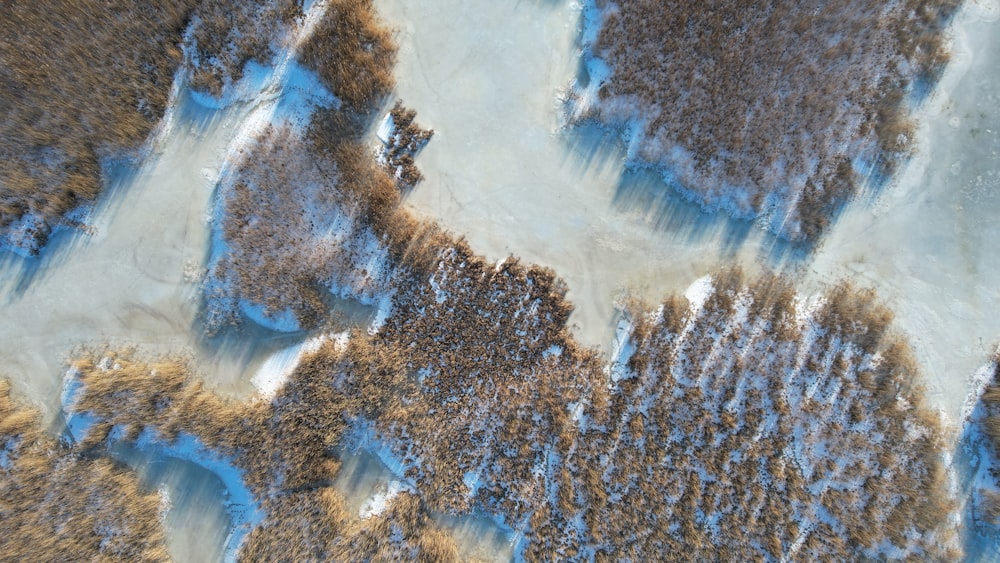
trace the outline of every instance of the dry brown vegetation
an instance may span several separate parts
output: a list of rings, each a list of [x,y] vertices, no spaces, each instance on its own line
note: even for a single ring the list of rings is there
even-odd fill
[[[239,79],[248,60],[267,63],[273,55],[271,40],[289,28],[302,13],[297,0],[279,0],[234,2],[230,0],[134,1],[61,0],[54,3],[19,1],[6,3],[0,14],[0,55],[1,59],[0,136],[6,141],[0,151],[0,243],[34,253],[44,246],[54,226],[80,226],[65,214],[93,202],[102,188],[101,159],[126,155],[139,148],[164,113],[176,70],[182,63],[181,37],[190,29],[189,58],[192,87],[219,96],[225,84]]]
[[[796,321],[794,295],[787,283],[774,277],[747,283],[736,270],[714,276],[714,291],[701,308],[679,307],[669,301],[658,316],[633,310],[635,351],[628,361],[629,370],[611,392],[606,428],[588,427],[566,465],[578,475],[571,498],[584,500],[550,512],[545,521],[558,530],[579,515],[586,525],[586,536],[552,535],[550,550],[576,549],[589,543],[606,556],[640,558],[647,553],[671,553],[695,560],[849,560],[886,557],[884,541],[915,559],[953,559],[959,552],[947,519],[954,509],[943,459],[945,440],[939,417],[925,406],[907,346],[885,330],[888,312],[868,294],[844,285],[828,294],[825,304],[805,322]]]
[[[197,437],[208,449],[232,459],[267,518],[247,536],[239,555],[242,560],[326,560],[415,559],[427,561],[456,560],[457,549],[451,537],[431,520],[425,502],[407,493],[396,496],[385,512],[363,520],[347,513],[343,496],[333,486],[340,465],[332,452],[354,417],[376,417],[396,401],[393,395],[407,377],[398,369],[401,359],[377,351],[358,333],[345,352],[329,341],[302,362],[293,379],[269,402],[238,403],[222,399],[205,389],[181,361],[169,359],[144,363],[127,354],[84,357],[73,365],[83,388],[74,409],[97,417],[80,447],[95,448],[108,441],[114,428],[118,439],[133,440],[146,430],[166,442],[173,442],[183,433]]]
[[[141,490],[136,475],[104,459],[88,457],[56,441],[42,430],[38,413],[14,402],[10,395],[10,384],[0,380],[0,555],[6,561],[111,560],[146,561],[166,561],[167,557],[164,532],[159,519],[160,502],[158,496]]]
[[[238,81],[242,76],[245,65],[252,60],[265,65],[275,54],[270,43],[276,37],[281,37],[302,15],[300,0],[252,0],[235,2],[231,0],[203,0],[198,3],[197,17],[192,21],[191,36],[193,43],[189,46],[192,52],[190,85],[197,90],[205,91],[214,96],[221,95],[226,84]]]
[[[55,2],[7,1],[0,13],[0,81],[3,89],[0,99],[0,138],[5,139],[0,151],[0,241],[35,252],[44,245],[52,228],[62,223],[63,214],[93,201],[101,188],[99,159],[138,148],[165,110],[174,73],[182,58],[178,46],[189,13],[198,2],[165,0],[152,1],[118,0],[106,2],[62,0]]]
[[[223,234],[230,248],[220,261],[222,301],[248,299],[273,312],[290,307],[305,327],[319,322],[324,286],[349,282],[391,284],[394,312],[377,335],[354,332],[345,348],[329,340],[303,360],[271,401],[231,402],[210,393],[179,360],[142,361],[127,354],[91,355],[74,364],[83,391],[72,409],[98,418],[78,448],[97,450],[113,436],[130,441],[146,430],[168,443],[187,433],[238,467],[266,518],[246,538],[239,556],[247,560],[454,560],[457,546],[430,516],[436,511],[461,513],[478,506],[524,533],[527,560],[590,558],[749,560],[790,558],[834,560],[882,557],[888,544],[915,558],[957,557],[945,521],[953,509],[945,481],[940,420],[924,406],[907,346],[887,331],[892,317],[871,293],[845,285],[828,292],[824,306],[801,322],[793,288],[781,277],[747,281],[737,269],[719,273],[705,306],[695,310],[681,295],[668,298],[658,316],[632,308],[634,350],[611,385],[596,352],[577,347],[565,326],[571,309],[564,284],[549,270],[509,259],[493,265],[431,224],[421,223],[401,208],[398,186],[360,141],[371,111],[391,85],[392,44],[374,19],[370,1],[335,0],[302,56],[345,105],[317,112],[304,137],[288,129],[270,130],[253,144],[223,195]],[[340,467],[334,449],[363,424],[400,457],[418,490],[395,496],[388,510],[365,521],[351,515],[333,484]],[[371,235],[387,258],[385,278],[376,278],[361,250]],[[347,218],[351,228],[337,228],[333,217]]]
[[[220,186],[221,234],[226,246],[210,269],[205,314],[210,332],[238,321],[239,302],[244,300],[262,307],[268,317],[290,310],[304,329],[320,325],[329,306],[323,297],[330,292],[368,302],[378,295],[388,295],[398,281],[393,273],[401,269],[419,276],[433,268],[445,240],[435,225],[417,220],[400,207],[400,185],[377,163],[361,139],[365,120],[357,114],[333,108],[318,111],[304,135],[289,127],[269,128],[244,149],[241,163],[230,181]],[[411,123],[414,115],[407,110],[406,116]]]
[[[568,309],[558,283],[545,272],[509,260],[497,267],[481,262],[460,243],[446,252],[428,287],[397,301],[398,311],[375,340],[400,347],[415,386],[396,390],[400,407],[387,410],[377,421],[382,438],[396,447],[425,498],[436,510],[459,511],[479,505],[526,533],[526,559],[677,557],[686,560],[776,560],[785,557],[830,560],[885,557],[888,544],[917,559],[953,559],[960,553],[947,517],[954,512],[943,457],[945,440],[939,417],[925,406],[907,345],[888,332],[891,315],[870,292],[843,285],[828,292],[823,306],[804,321],[798,320],[794,289],[782,278],[766,277],[749,283],[737,269],[715,275],[714,290],[702,309],[694,310],[681,298],[668,298],[659,317],[635,310],[635,352],[627,361],[629,375],[608,391],[600,365],[591,352],[578,349],[562,330]],[[473,495],[464,478],[471,473],[479,486]]]
[[[387,31],[381,27],[370,1],[340,0],[329,2],[315,29],[300,49],[299,57],[343,103],[339,106],[317,109],[304,135],[286,126],[268,130],[247,147],[231,182],[221,187],[221,228],[226,247],[220,259],[211,266],[206,297],[206,318],[210,332],[237,321],[240,301],[259,305],[268,318],[291,310],[301,328],[314,328],[321,323],[328,305],[323,296],[329,291],[368,302],[378,293],[389,294],[389,270],[400,265],[414,272],[428,269],[435,262],[434,243],[441,237],[436,227],[418,221],[399,208],[399,188],[420,180],[411,156],[431,135],[414,124],[415,112],[396,106],[391,115],[400,122],[398,147],[392,147],[390,163],[403,167],[402,177],[396,179],[374,161],[362,138],[373,112],[392,87],[391,69],[396,50]]]
[[[548,271],[509,260],[489,265],[459,241],[444,250],[431,280],[396,296],[396,312],[378,335],[355,332],[344,350],[330,341],[305,359],[271,403],[228,404],[206,392],[181,368],[122,359],[78,364],[86,393],[76,408],[102,418],[88,440],[103,441],[114,424],[133,436],[150,427],[170,441],[179,432],[191,433],[241,467],[269,517],[248,538],[243,556],[341,554],[452,553],[452,546],[428,518],[433,511],[463,513],[475,506],[498,515],[525,535],[527,559],[679,557],[712,560],[776,560],[784,557],[829,560],[885,557],[893,549],[917,559],[953,559],[959,555],[948,518],[954,511],[943,460],[944,438],[939,417],[925,406],[907,346],[889,331],[889,314],[870,293],[844,285],[831,290],[815,311],[804,316],[787,281],[772,277],[748,281],[736,269],[713,276],[714,291],[699,309],[678,298],[669,298],[658,315],[632,310],[634,348],[611,389],[595,353],[577,348],[564,328],[569,309],[562,284]],[[418,489],[377,520],[353,526],[331,484],[339,466],[331,451],[358,422],[366,422],[398,455]],[[386,541],[390,529],[405,530],[406,542]],[[479,487],[470,491],[468,474]]]
[[[970,422],[984,437],[989,454],[983,462],[989,464],[986,471],[992,479],[992,488],[982,488],[977,491],[979,498],[975,509],[977,518],[989,525],[1000,527],[1000,460],[1000,411],[1000,353],[996,353],[991,361],[989,378],[973,414],[973,418]]]
[[[427,502],[437,510],[460,513],[477,504],[514,522],[520,522],[547,499],[544,479],[535,472],[539,464],[545,464],[556,444],[566,448],[574,434],[567,403],[586,400],[602,382],[600,363],[593,351],[577,349],[565,328],[571,307],[565,299],[565,285],[549,270],[508,259],[496,266],[473,254],[466,244],[458,241],[446,251],[430,283],[399,296],[395,303],[397,310],[375,340],[400,351],[406,372],[412,380],[411,394],[400,397],[400,407],[385,411],[378,422],[386,440],[406,446],[399,454],[414,464],[410,473],[416,479]],[[469,472],[483,485],[474,496],[463,480]]]
[[[722,208],[746,216],[776,214],[768,227],[787,238],[814,238],[824,229],[838,206],[857,192],[862,181],[852,164],[857,158],[886,175],[909,153],[914,132],[905,97],[915,83],[932,81],[948,59],[942,35],[960,0],[907,0],[889,4],[871,0],[842,0],[827,2],[784,0],[764,5],[718,1],[597,0],[605,16],[592,53],[608,63],[612,74],[600,87],[597,100],[584,114],[606,123],[641,120],[639,160],[668,169],[685,193],[709,208]]]
[[[300,58],[304,64],[317,72],[327,87],[343,104],[343,110],[364,115],[374,109],[382,98],[388,94],[394,85],[392,69],[395,62],[396,46],[389,31],[379,20],[371,0],[329,0],[327,10],[322,20],[302,48]]]
[[[245,300],[263,307],[265,315],[271,316],[290,309],[302,327],[313,328],[322,321],[328,306],[324,298],[331,290],[342,295],[371,300],[375,294],[387,291],[388,253],[364,219],[364,209],[353,190],[350,165],[340,167],[336,161],[312,149],[312,144],[289,127],[270,128],[244,150],[243,160],[232,181],[220,187],[222,230],[225,249],[210,269],[210,290],[206,292],[206,316],[210,330],[237,321],[238,303]],[[369,181],[377,181],[382,175],[369,176]]]
[[[416,111],[404,108],[401,101],[397,101],[388,115],[392,119],[393,129],[380,156],[384,160],[388,170],[398,181],[401,188],[406,189],[413,187],[424,178],[414,163],[414,157],[433,136],[433,130],[424,130],[415,123]]]

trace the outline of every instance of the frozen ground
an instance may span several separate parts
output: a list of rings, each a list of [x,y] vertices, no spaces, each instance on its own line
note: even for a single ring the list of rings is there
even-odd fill
[[[670,193],[653,177],[623,173],[623,151],[594,129],[561,130],[559,100],[577,74],[579,7],[571,1],[502,3],[483,0],[377,0],[381,13],[399,32],[398,94],[436,134],[417,160],[426,178],[407,201],[419,212],[437,218],[447,228],[467,237],[472,247],[494,260],[511,253],[554,268],[568,283],[576,311],[571,319],[582,342],[610,349],[614,331],[615,300],[625,289],[654,301],[727,262],[739,262],[752,271],[762,263],[801,271],[806,289],[816,289],[845,276],[876,287],[894,309],[945,409],[955,419],[968,388],[967,379],[1000,333],[1000,318],[991,311],[1000,304],[995,248],[1000,244],[1000,203],[998,165],[1000,110],[995,96],[1000,78],[995,63],[1000,50],[997,0],[970,1],[955,19],[955,60],[922,111],[919,156],[880,195],[853,203],[809,258],[747,223],[705,214]]]
[[[90,235],[62,232],[40,259],[31,260],[8,254],[0,274],[0,315],[6,322],[0,324],[0,356],[5,360],[0,372],[14,381],[16,388],[44,407],[47,421],[57,412],[62,365],[74,346],[84,343],[136,344],[153,351],[189,351],[201,348],[195,323],[198,301],[197,283],[208,237],[206,209],[219,168],[244,107],[234,106],[231,110],[208,111],[182,96],[147,158],[136,168],[122,165],[109,170],[111,187],[86,222],[93,227]],[[249,383],[239,379],[240,362],[210,352],[202,355],[205,373],[218,374],[215,382],[223,391],[242,392],[250,389]]]
[[[212,472],[191,461],[160,455],[118,443],[113,448],[112,455],[118,460],[127,464],[138,472],[144,487],[157,490],[164,496],[164,519],[168,550],[174,560],[192,563],[206,563],[222,560],[226,545],[231,519],[225,508],[227,492],[224,483]]]

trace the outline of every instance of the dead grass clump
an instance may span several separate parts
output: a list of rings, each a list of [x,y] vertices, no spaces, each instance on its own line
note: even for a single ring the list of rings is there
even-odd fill
[[[274,36],[288,30],[302,14],[300,0],[255,0],[236,2],[229,0],[204,0],[199,3],[191,30],[193,56],[190,83],[194,89],[207,92],[214,96],[220,96],[226,84],[238,81],[242,77],[245,65],[252,59],[264,65],[275,55],[271,43]]]
[[[865,351],[873,351],[878,345],[885,334],[893,318],[892,311],[878,301],[874,290],[854,288],[849,282],[843,282],[824,295],[826,299],[818,318],[819,323],[824,327],[841,336]]]
[[[311,36],[302,47],[300,58],[305,65],[317,72],[329,90],[339,98],[347,111],[364,115],[373,110],[381,99],[389,93],[394,85],[392,70],[395,60],[396,46],[388,29],[381,24],[371,0],[331,0],[324,16]]]
[[[393,183],[382,173],[365,177],[361,160],[360,148],[349,141],[338,145],[333,155],[312,150],[314,145],[289,128],[267,129],[248,150],[231,183],[220,187],[221,227],[225,248],[211,265],[205,315],[211,331],[239,320],[239,311],[247,302],[263,309],[264,317],[277,318],[291,312],[300,328],[316,328],[325,318],[329,306],[326,297],[329,293],[370,301],[389,288],[389,254],[367,222],[374,203],[365,207],[377,188],[361,191],[366,187]],[[396,206],[399,196],[384,205]]]
[[[159,520],[160,502],[158,496],[141,490],[136,476],[107,460],[87,457],[56,441],[41,430],[38,413],[17,404],[10,398],[10,384],[0,380],[0,549],[5,559],[56,561],[71,555],[75,559],[103,560],[168,561],[164,531]]]
[[[240,550],[240,559],[247,561],[332,561],[336,543],[341,536],[349,518],[342,495],[330,486],[278,495],[268,500],[266,508],[269,517],[247,535]]]
[[[415,123],[416,111],[404,108],[401,101],[397,101],[389,114],[392,124],[392,129],[380,156],[388,170],[397,179],[402,189],[410,189],[424,178],[414,163],[414,157],[433,136],[433,130],[422,129]]]
[[[889,6],[870,0],[849,0],[812,4],[787,0],[762,7],[715,1],[701,3],[598,0],[604,18],[591,54],[609,63],[611,75],[596,87],[597,96],[582,96],[576,114],[614,125],[634,120],[640,129],[638,160],[668,169],[691,198],[714,210],[723,209],[740,216],[766,216],[768,228],[790,239],[816,238],[844,202],[857,192],[861,179],[851,170],[853,160],[876,166],[886,175],[910,152],[914,132],[905,97],[916,86],[922,88],[939,74],[948,57],[942,38],[946,25],[958,6],[957,0],[908,0]]]
[[[457,544],[449,535],[434,524],[429,515],[421,506],[421,500],[413,493],[403,492],[393,498],[385,511],[365,519],[357,519],[349,523],[342,537],[338,540],[333,559],[339,561],[392,561],[411,560],[423,563],[454,562],[459,561]]]
[[[378,165],[367,148],[363,145],[361,137],[366,127],[366,119],[355,114],[332,109],[318,111],[311,121],[307,135],[311,152],[318,158],[325,158],[337,163],[339,175],[338,186],[359,208],[358,216],[388,247],[394,263],[424,281],[437,265],[438,254],[451,244],[451,237],[446,236],[436,224],[418,220],[400,206],[401,196],[394,180],[383,167]]]
[[[178,358],[164,358],[151,362],[140,361],[128,351],[86,355],[73,363],[75,377],[85,388],[74,407],[75,412],[88,413],[99,419],[80,445],[86,448],[98,446],[108,439],[110,431],[115,427],[119,438],[128,441],[136,439],[145,429],[154,430],[161,439],[172,443],[182,432],[203,438],[206,446],[230,455],[243,445],[233,440],[259,417],[254,408],[221,398],[205,389],[201,380],[193,377],[186,363]]]
[[[0,82],[4,83],[0,112],[0,135],[5,141],[0,150],[0,242],[36,253],[45,243],[52,228],[63,223],[63,215],[94,200],[101,188],[99,160],[138,149],[165,110],[174,73],[182,58],[178,45],[187,17],[196,4],[195,0],[145,2],[122,0],[98,3],[63,0],[55,3],[11,2],[0,12],[0,57],[5,62],[0,69]]]

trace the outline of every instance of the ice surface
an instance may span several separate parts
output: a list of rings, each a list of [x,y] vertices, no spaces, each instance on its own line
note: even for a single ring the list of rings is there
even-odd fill
[[[614,303],[626,291],[653,302],[726,264],[741,264],[753,273],[764,264],[797,272],[808,295],[844,278],[875,287],[897,314],[897,323],[912,340],[919,362],[940,402],[954,421],[968,389],[967,380],[993,341],[1000,338],[1000,316],[992,313],[1000,306],[1000,265],[994,249],[1000,248],[1000,66],[1000,31],[995,0],[969,2],[955,18],[953,59],[936,91],[923,103],[918,138],[919,156],[880,192],[853,203],[809,257],[744,222],[705,213],[665,189],[659,178],[624,171],[625,148],[616,146],[617,138],[589,127],[561,130],[561,98],[578,75],[582,8],[568,1],[507,4],[482,0],[378,0],[376,4],[385,18],[399,29],[398,93],[437,134],[416,160],[426,178],[407,202],[420,213],[437,218],[493,261],[511,254],[552,267],[567,281],[575,310],[570,322],[581,341],[609,350],[616,328]]]

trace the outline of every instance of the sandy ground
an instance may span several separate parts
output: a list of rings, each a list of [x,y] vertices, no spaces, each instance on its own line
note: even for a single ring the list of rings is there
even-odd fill
[[[588,127],[560,130],[559,98],[577,75],[579,8],[569,1],[501,3],[482,0],[378,0],[379,11],[399,32],[398,94],[436,134],[417,161],[427,178],[407,201],[418,212],[438,218],[446,227],[467,237],[475,249],[495,259],[511,254],[552,267],[567,281],[576,310],[570,321],[582,342],[610,351],[614,330],[614,302],[626,291],[654,301],[724,264],[738,262],[752,271],[764,267],[797,271],[803,288],[811,291],[845,277],[876,287],[896,311],[899,324],[912,338],[929,383],[946,412],[954,418],[968,390],[967,381],[1000,335],[1000,317],[994,313],[1000,294],[995,284],[1000,238],[1000,196],[997,192],[1000,113],[996,60],[1000,50],[997,1],[970,2],[956,20],[955,59],[935,93],[923,103],[920,154],[900,176],[876,194],[854,203],[813,253],[785,245],[745,222],[704,214],[663,187],[654,175],[623,171],[623,150],[608,136]]]

